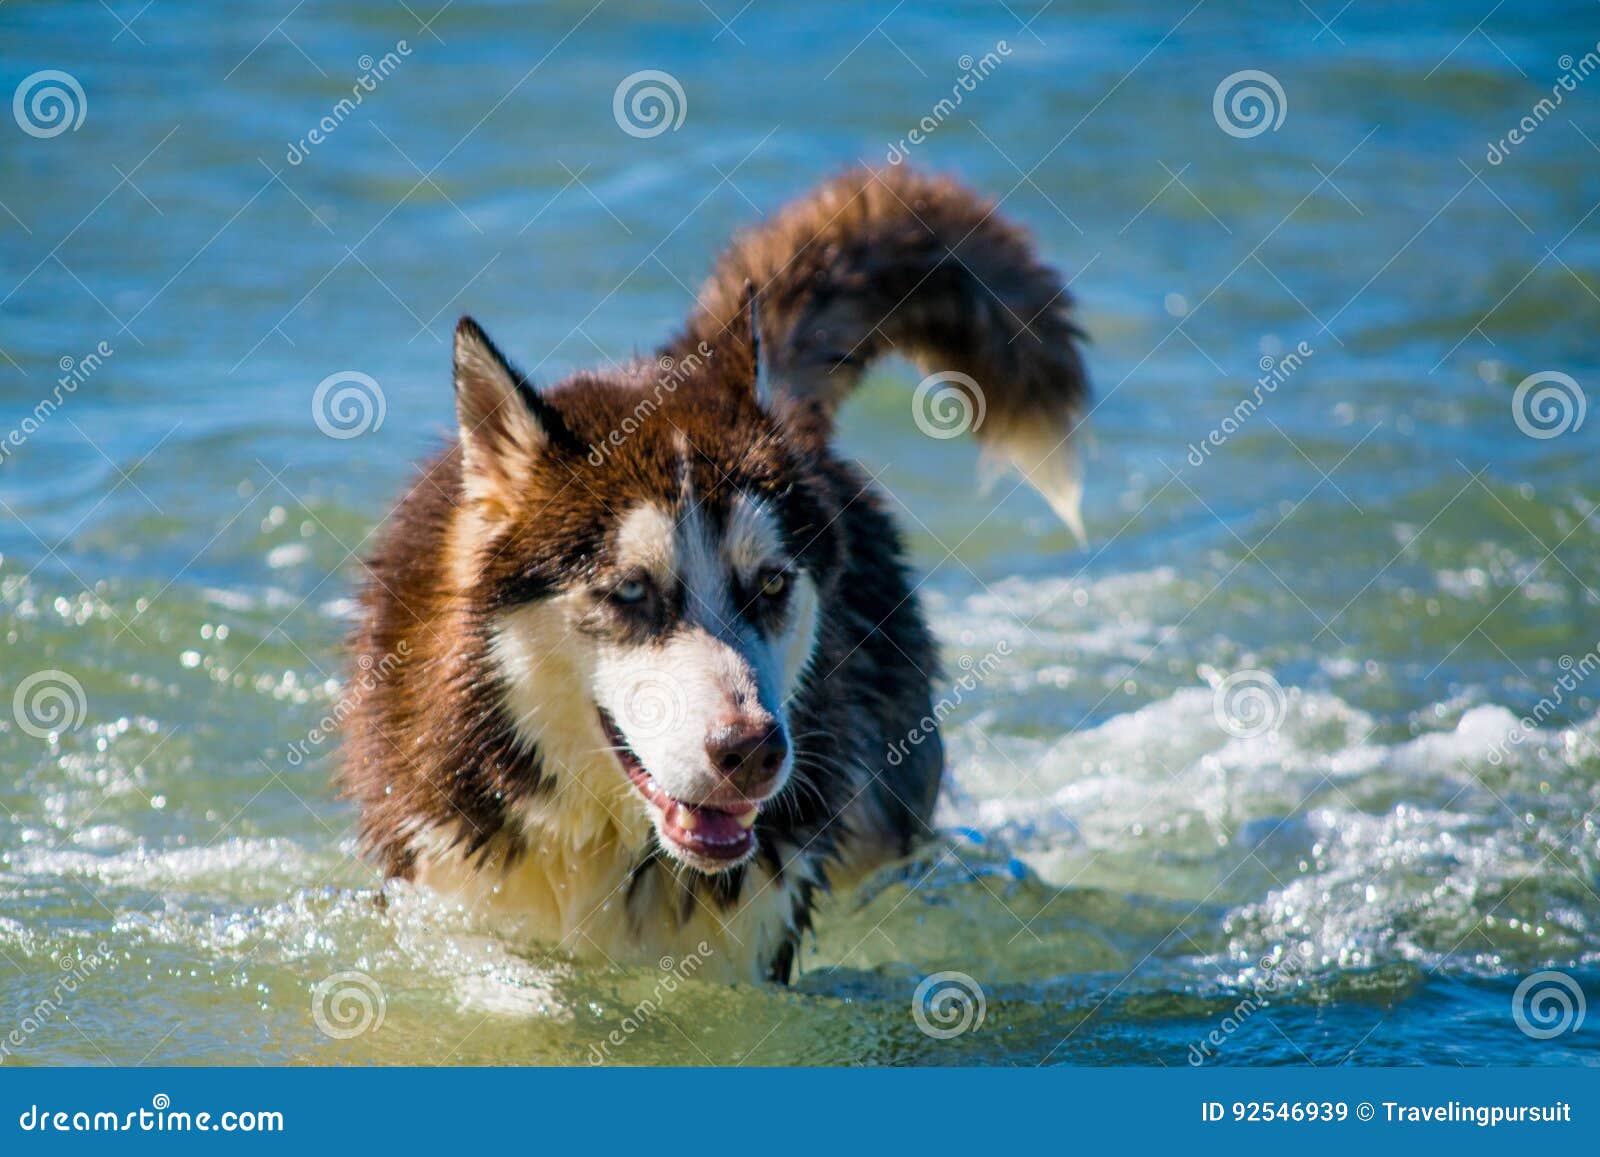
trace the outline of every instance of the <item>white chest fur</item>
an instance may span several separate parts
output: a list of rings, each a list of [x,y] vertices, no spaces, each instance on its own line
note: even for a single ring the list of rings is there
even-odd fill
[[[757,863],[750,864],[737,903],[724,907],[704,894],[688,892],[669,868],[654,868],[632,888],[632,868],[651,838],[649,821],[640,815],[635,823],[621,817],[630,800],[562,800],[560,791],[529,811],[563,816],[560,823],[544,824],[530,814],[528,827],[539,829],[526,851],[512,862],[469,863],[457,852],[438,849],[420,855],[416,881],[489,923],[499,934],[591,962],[627,966],[656,965],[664,958],[699,957],[698,975],[710,980],[755,982],[765,979],[768,965],[790,932],[799,874],[789,870],[781,881]]]

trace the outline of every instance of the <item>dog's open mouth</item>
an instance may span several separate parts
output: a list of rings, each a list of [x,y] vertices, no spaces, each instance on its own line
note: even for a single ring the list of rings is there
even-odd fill
[[[744,859],[754,848],[756,838],[753,830],[759,809],[757,804],[747,803],[730,808],[685,802],[669,795],[651,775],[629,745],[620,729],[604,709],[597,709],[602,726],[619,760],[635,787],[656,811],[658,833],[689,859],[731,864]]]

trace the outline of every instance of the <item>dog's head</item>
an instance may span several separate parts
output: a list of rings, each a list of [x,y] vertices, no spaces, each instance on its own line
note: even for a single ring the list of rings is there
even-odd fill
[[[464,492],[453,557],[455,580],[479,616],[508,714],[520,738],[537,749],[560,794],[597,804],[614,817],[647,815],[665,852],[702,873],[721,872],[750,858],[759,840],[758,818],[791,781],[796,741],[788,706],[803,678],[827,675],[810,669],[819,636],[818,608],[839,567],[838,499],[818,466],[824,429],[797,405],[779,406],[764,394],[753,299],[745,326],[722,341],[608,372],[582,374],[540,390],[513,369],[469,318],[457,330],[454,360]]]

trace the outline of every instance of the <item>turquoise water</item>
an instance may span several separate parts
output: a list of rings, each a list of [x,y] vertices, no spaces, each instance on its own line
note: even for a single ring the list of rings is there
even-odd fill
[[[0,117],[0,434],[0,740],[0,1003],[6,1063],[587,1063],[613,1031],[617,1063],[1568,1064],[1600,1061],[1600,1011],[1517,1027],[1519,984],[1600,1000],[1599,416],[1575,425],[1577,401],[1600,403],[1600,78],[1578,74],[1600,36],[1594,5],[1407,7],[1401,27],[1363,6],[1260,4],[812,4],[667,3],[640,15],[603,3],[322,6],[13,3],[0,8],[0,89],[61,69],[82,89],[78,128]],[[995,194],[1074,280],[1097,388],[1081,550],[1031,492],[975,487],[971,446],[922,437],[908,411],[915,371],[892,364],[847,412],[844,440],[898,504],[951,672],[1002,654],[950,716],[946,842],[833,903],[794,990],[734,988],[572,965],[490,937],[418,896],[380,914],[315,726],[340,694],[340,653],[361,555],[411,467],[451,426],[447,336],[468,310],[541,379],[651,346],[679,320],[719,243],[814,180],[858,159],[880,164],[926,116],[934,126],[908,154]],[[682,89],[682,123],[652,136],[623,132],[612,104],[622,79],[646,68],[668,72]],[[351,370],[377,382],[385,407],[357,437],[327,437],[312,407],[319,382]],[[1219,83],[1245,69],[1273,78],[1276,128],[1213,113]],[[960,972],[971,1015],[919,1027],[912,994],[936,972]],[[366,75],[360,107],[333,112]]]

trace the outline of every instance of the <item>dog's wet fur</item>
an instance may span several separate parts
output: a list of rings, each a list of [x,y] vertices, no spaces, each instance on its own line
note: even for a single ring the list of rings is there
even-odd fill
[[[370,562],[353,649],[359,666],[387,673],[356,701],[346,722],[342,787],[360,805],[364,839],[387,875],[430,887],[540,943],[582,958],[630,965],[695,951],[705,957],[701,975],[787,981],[820,891],[905,853],[927,835],[942,773],[942,748],[928,725],[937,657],[884,499],[863,471],[829,447],[834,413],[876,357],[895,351],[931,374],[954,371],[977,383],[975,434],[987,450],[1018,467],[1076,530],[1078,487],[1071,437],[1088,393],[1067,291],[1020,231],[959,183],[899,169],[847,172],[735,240],[716,266],[683,330],[651,358],[538,386],[517,372],[470,318],[459,323],[453,355],[459,438],[424,468],[396,509]]]

